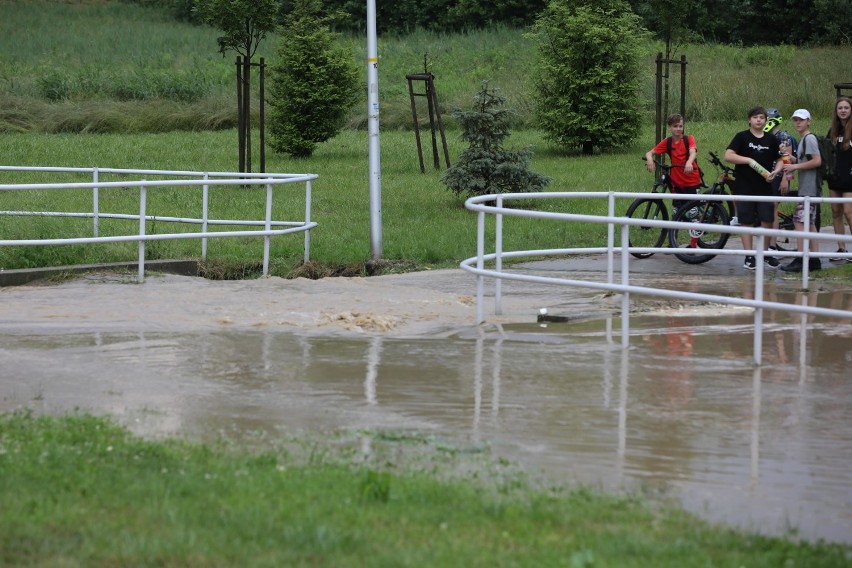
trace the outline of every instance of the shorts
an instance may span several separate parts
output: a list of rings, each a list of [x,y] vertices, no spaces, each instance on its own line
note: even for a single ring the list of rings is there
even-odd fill
[[[819,204],[812,203],[810,207],[810,220],[809,227],[818,229],[820,228],[819,223]],[[804,224],[804,203],[797,203],[792,218],[795,223]]]
[[[760,224],[773,224],[775,216],[775,203],[771,202],[738,201],[736,208],[739,224],[743,226],[757,226]]]

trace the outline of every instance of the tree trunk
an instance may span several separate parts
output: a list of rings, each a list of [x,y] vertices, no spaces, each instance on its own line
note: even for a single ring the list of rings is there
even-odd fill
[[[252,173],[252,159],[251,138],[252,134],[251,125],[250,82],[251,66],[251,62],[248,56],[244,57],[243,90],[243,105],[246,158],[246,173]]]
[[[670,85],[669,81],[670,77],[670,70],[671,50],[672,38],[671,31],[670,29],[666,31],[665,42],[665,52],[664,75],[663,117],[663,119],[667,121],[667,119],[670,114]]]

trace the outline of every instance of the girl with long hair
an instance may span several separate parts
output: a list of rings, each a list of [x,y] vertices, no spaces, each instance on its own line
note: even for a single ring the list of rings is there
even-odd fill
[[[836,170],[834,178],[829,183],[829,197],[840,197],[852,199],[852,117],[852,97],[842,96],[836,100],[835,110],[828,136],[836,149]],[[844,217],[852,230],[852,202],[831,204],[833,228],[836,234],[841,235],[845,234],[843,222]],[[852,262],[852,258],[832,257],[830,261],[841,262]],[[838,241],[838,248],[837,253],[847,253],[844,243]]]

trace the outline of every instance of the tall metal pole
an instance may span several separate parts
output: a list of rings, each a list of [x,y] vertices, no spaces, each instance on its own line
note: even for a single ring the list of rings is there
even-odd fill
[[[369,162],[370,220],[371,258],[376,261],[382,257],[381,187],[380,164],[378,77],[377,38],[376,21],[376,0],[367,0],[367,23],[368,103]]]

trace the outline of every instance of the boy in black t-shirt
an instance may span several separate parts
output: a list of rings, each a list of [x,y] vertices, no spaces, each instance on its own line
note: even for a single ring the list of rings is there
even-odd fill
[[[748,115],[749,129],[736,134],[727,148],[724,156],[725,160],[735,165],[734,194],[772,197],[771,183],[781,170],[783,163],[779,158],[780,144],[775,136],[764,132],[766,121],[766,110],[760,105],[749,110]],[[760,226],[771,230],[774,219],[774,203],[770,201],[761,202],[747,201],[737,201],[737,212],[740,225],[748,227]],[[753,240],[751,234],[742,234],[742,242],[745,249],[753,249]],[[751,270],[756,268],[755,256],[746,256],[744,267]],[[777,259],[768,255],[763,258],[767,265],[774,268],[780,264]]]

